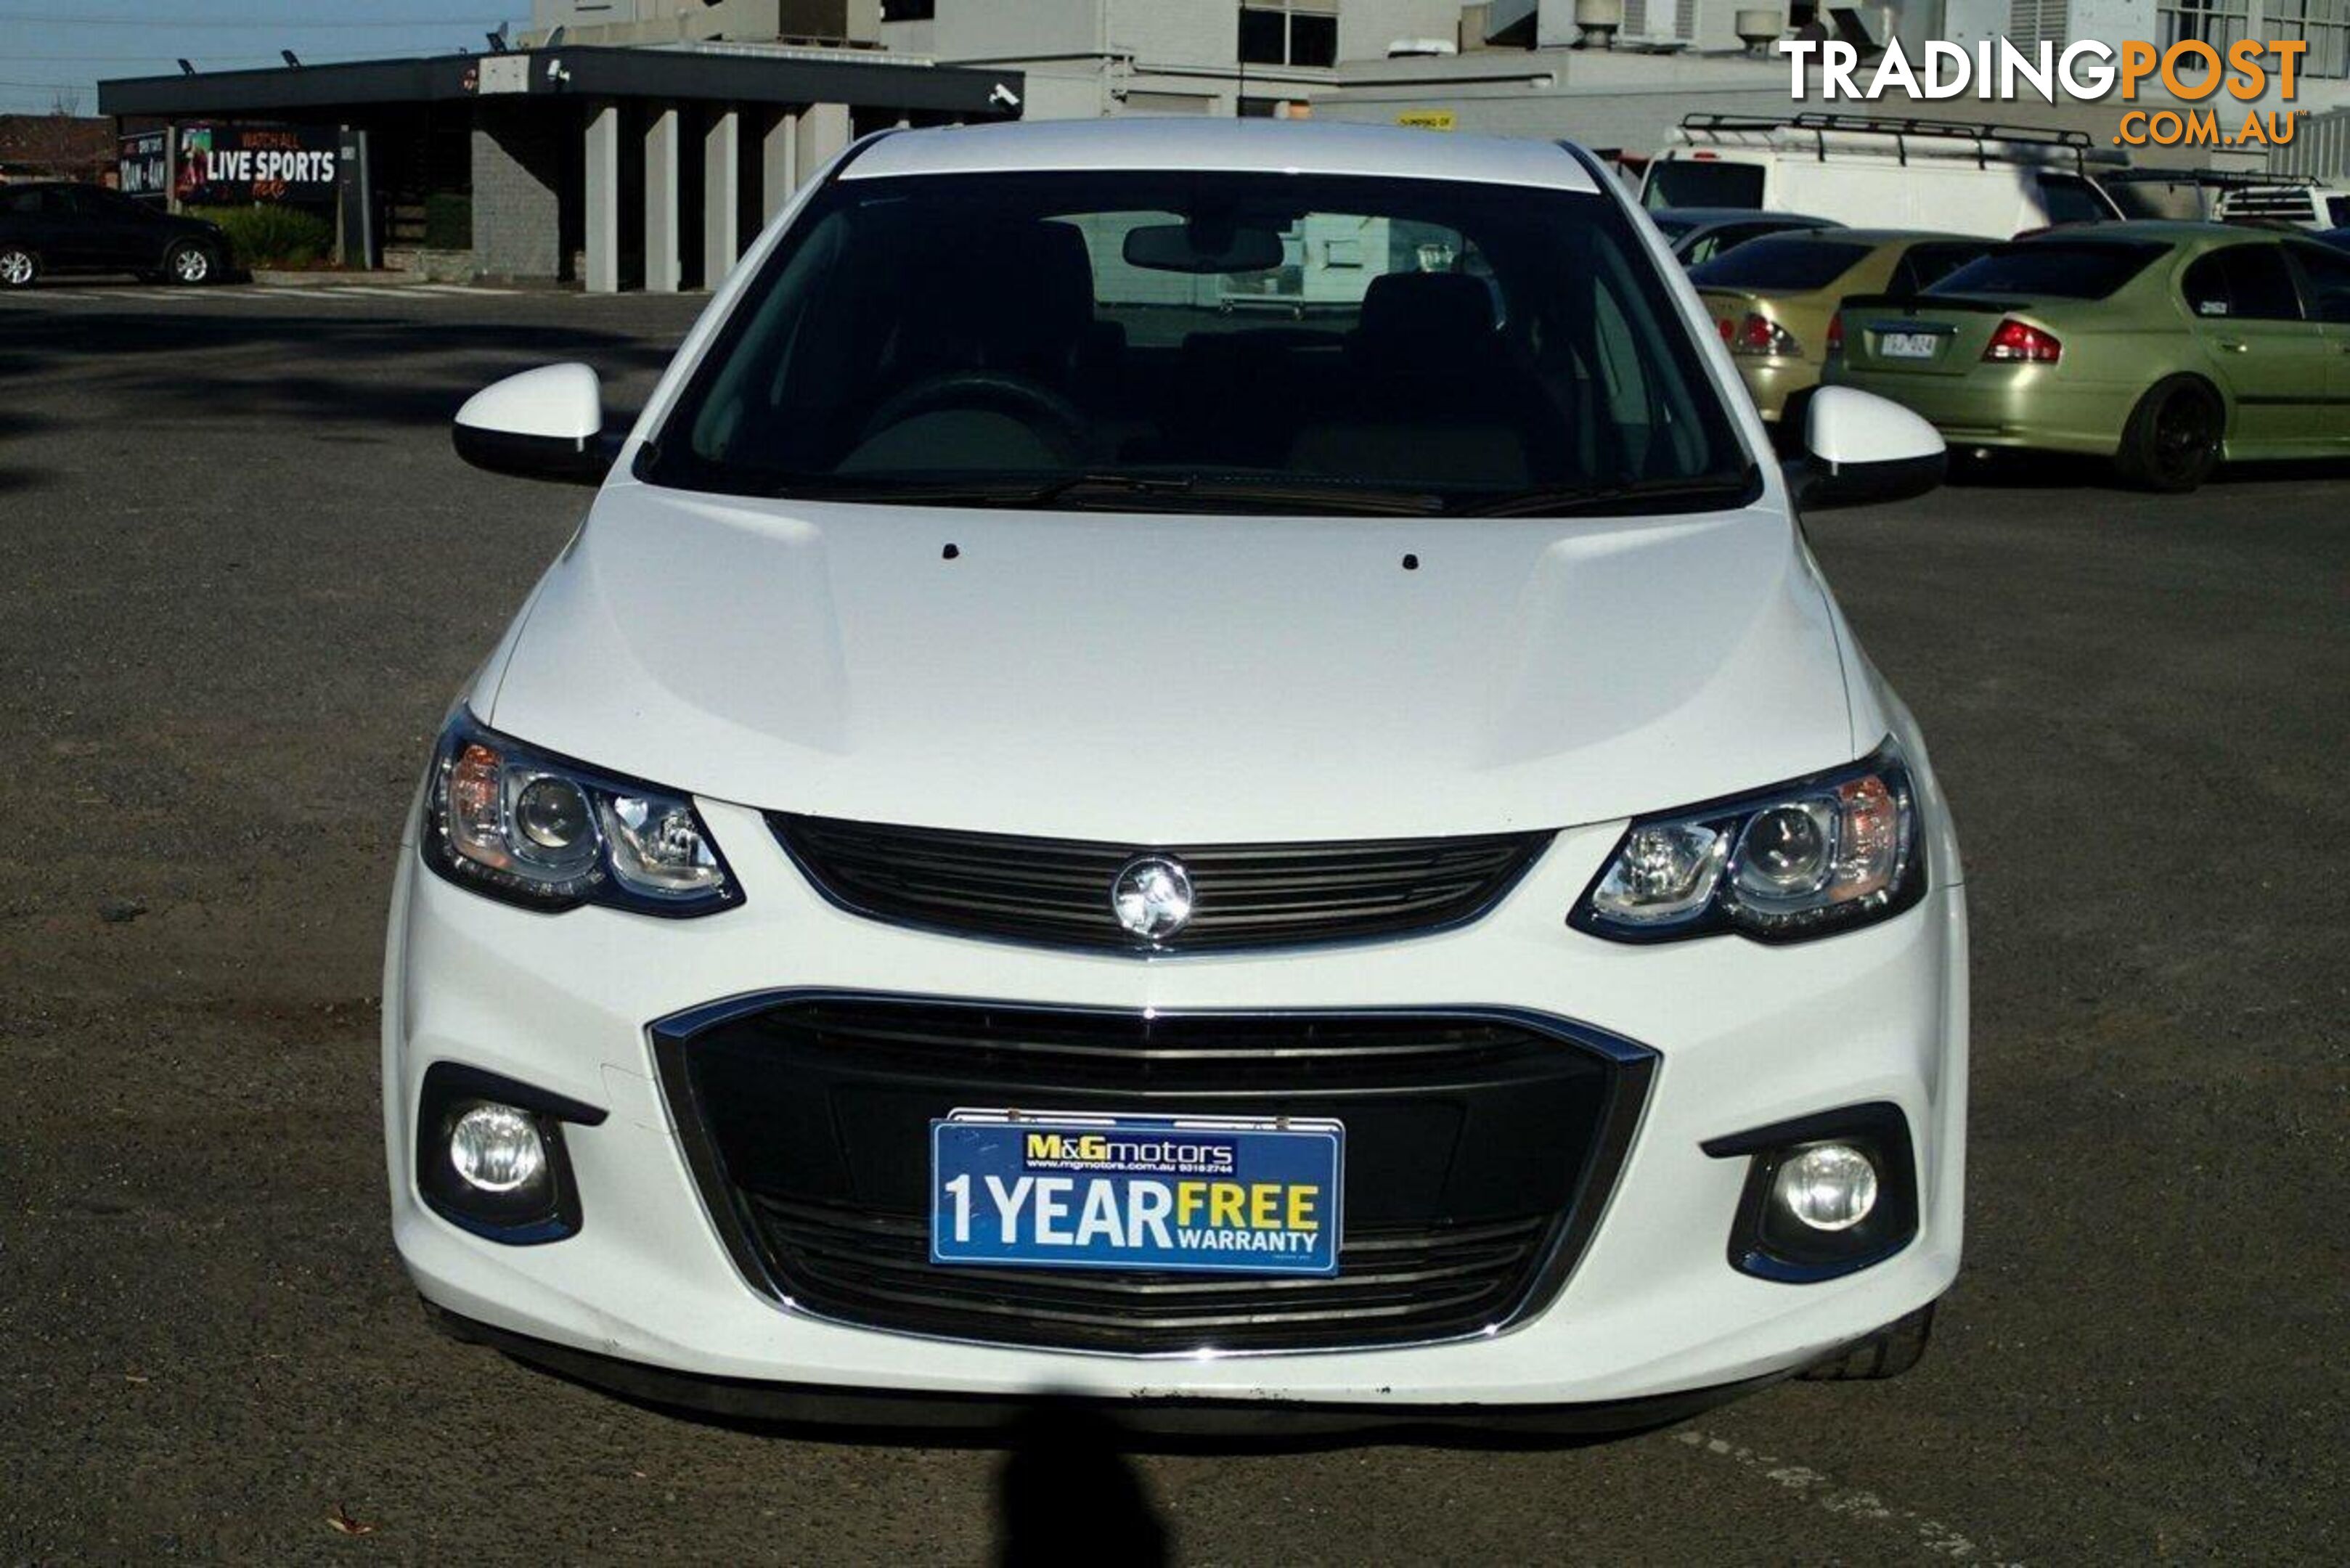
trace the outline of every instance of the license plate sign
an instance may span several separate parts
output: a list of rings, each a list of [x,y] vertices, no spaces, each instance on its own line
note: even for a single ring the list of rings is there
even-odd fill
[[[1878,352],[1883,357],[1891,358],[1929,359],[1935,358],[1939,351],[1941,340],[1940,335],[1929,332],[1888,332],[1878,335]]]
[[[1344,1127],[1327,1119],[1268,1122],[1158,1116],[1019,1116],[995,1111],[961,1110],[932,1122],[931,1260],[933,1263],[1072,1269],[1133,1269],[1280,1275],[1335,1275],[1343,1191]]]

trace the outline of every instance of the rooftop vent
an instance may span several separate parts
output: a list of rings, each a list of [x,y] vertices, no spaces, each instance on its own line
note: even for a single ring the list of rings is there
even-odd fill
[[[1751,57],[1762,57],[1768,53],[1770,46],[1781,36],[1784,26],[1783,15],[1776,7],[1737,8],[1733,16],[1733,30]]]
[[[1623,0],[1575,0],[1574,19],[1581,32],[1576,47],[1612,49],[1615,36],[1623,25],[1625,11]]]

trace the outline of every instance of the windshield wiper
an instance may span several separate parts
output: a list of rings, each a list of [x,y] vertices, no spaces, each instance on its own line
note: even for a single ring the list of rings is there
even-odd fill
[[[1429,515],[1442,511],[1445,502],[1438,494],[1334,482],[1326,483],[1282,478],[1222,477],[1187,474],[1159,475],[1097,472],[1076,474],[1040,489],[1032,504],[1040,505],[1058,501],[1130,499],[1200,503],[1199,511],[1232,505],[1255,507],[1276,513],[1294,511],[1358,513],[1401,515]]]
[[[1757,490],[1757,477],[1752,468],[1738,473],[1648,479],[1607,485],[1552,486],[1463,500],[1452,509],[1460,514],[1492,516],[1541,515],[1571,516],[1621,510],[1629,514],[1683,509],[1679,504],[1746,499]]]
[[[861,479],[856,476],[797,475],[775,486],[774,493],[816,500],[1028,509],[1112,502],[1144,503],[1152,510],[1204,510],[1239,505],[1274,511],[1347,512],[1424,516],[1443,511],[1444,500],[1437,494],[1334,483],[1086,470],[1042,482],[933,482]],[[1195,504],[1171,508],[1166,503]]]
[[[766,494],[786,498],[857,503],[895,502],[911,505],[978,505],[1016,507],[1028,504],[1040,490],[1035,482],[914,481],[868,478],[857,475],[795,474],[776,478],[764,487]]]

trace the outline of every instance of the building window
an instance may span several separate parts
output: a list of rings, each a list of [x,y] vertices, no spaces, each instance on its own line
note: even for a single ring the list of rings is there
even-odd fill
[[[2350,76],[2350,0],[2268,0],[2264,7],[2264,30],[2278,41],[2305,40],[2309,47],[2301,65],[2302,74],[2312,77],[2340,78]]]
[[[2159,0],[2160,44],[2166,49],[2183,41],[2201,41],[2224,55],[2230,45],[2248,36],[2248,0]]]
[[[1337,51],[1337,24],[1334,0],[1254,0],[1240,7],[1238,26],[1238,59],[1244,65],[1326,67],[1336,65]]]
[[[883,23],[930,21],[935,18],[937,0],[880,0],[880,19]]]

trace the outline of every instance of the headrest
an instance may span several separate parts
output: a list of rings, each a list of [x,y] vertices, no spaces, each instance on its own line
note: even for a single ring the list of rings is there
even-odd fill
[[[1490,347],[1496,322],[1491,288],[1482,279],[1462,273],[1392,273],[1374,278],[1364,296],[1357,339],[1367,356],[1394,369],[1412,369],[1433,362],[1449,363],[1480,353]]]
[[[908,284],[919,293],[909,315],[930,352],[948,360],[974,361],[1033,375],[1057,372],[1093,319],[1095,300],[1089,254],[1083,234],[1070,223],[1046,221],[993,225],[951,252],[936,252],[919,262]]]

